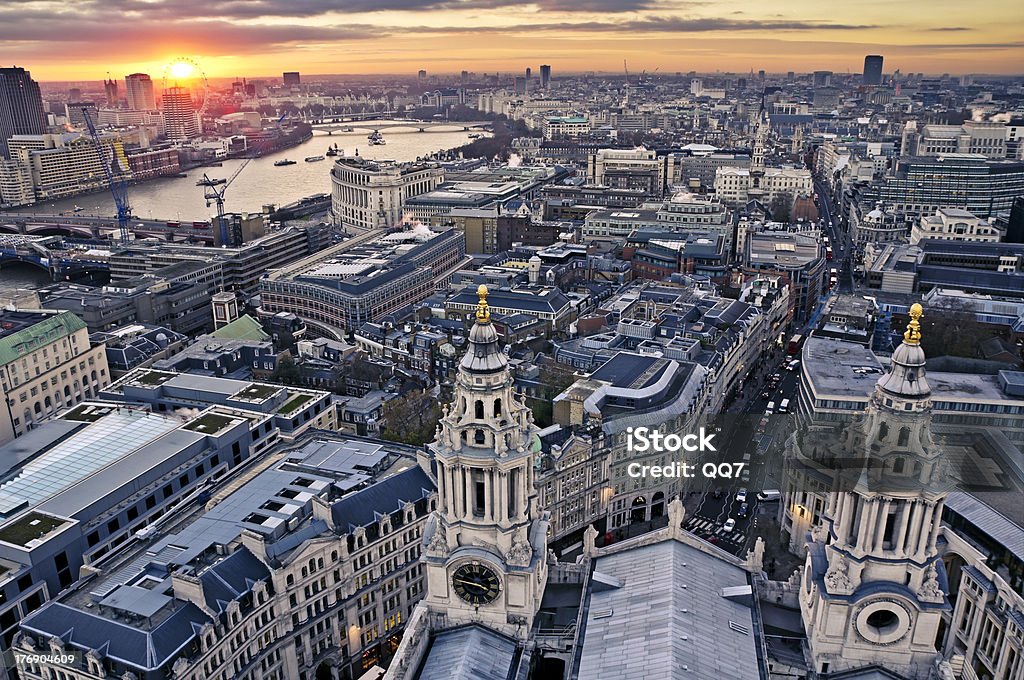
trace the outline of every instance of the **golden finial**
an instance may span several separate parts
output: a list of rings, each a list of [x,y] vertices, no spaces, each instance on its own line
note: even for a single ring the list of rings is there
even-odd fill
[[[920,344],[921,335],[919,319],[923,316],[923,309],[922,305],[918,303],[914,303],[911,307],[909,313],[911,319],[904,334],[904,343],[912,345],[916,345]]]
[[[478,323],[488,323],[490,319],[489,310],[486,298],[488,291],[487,286],[482,284],[477,288],[477,293],[479,297],[479,302],[476,313],[476,319]]]

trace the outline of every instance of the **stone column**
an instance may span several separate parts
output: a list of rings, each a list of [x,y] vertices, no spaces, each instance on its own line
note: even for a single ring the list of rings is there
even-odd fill
[[[933,555],[936,551],[936,544],[938,535],[941,528],[941,519],[944,506],[944,499],[937,502],[934,509],[932,530],[928,542],[926,549],[928,555]]]
[[[853,493],[847,492],[840,492],[842,495],[841,508],[841,522],[839,527],[837,540],[845,545],[849,544],[849,540],[855,507],[856,497]]]
[[[903,556],[906,544],[906,534],[910,518],[910,512],[914,502],[902,502],[900,509],[900,519],[894,549],[898,556]]]
[[[484,498],[486,506],[484,514],[485,518],[492,522],[494,518],[494,504],[492,494],[493,487],[492,482],[493,470],[487,470],[484,476],[484,483],[485,487],[484,492]]]
[[[507,502],[505,493],[507,482],[507,476],[504,472],[496,471],[496,487],[495,500],[496,508],[495,521],[500,522],[506,518],[506,508]]]
[[[890,500],[886,499],[881,503],[880,508],[875,520],[877,526],[875,532],[872,548],[873,551],[883,550],[884,546],[883,543],[886,524],[887,524],[888,514],[890,507]]]
[[[916,555],[919,538],[922,531],[922,522],[925,509],[924,502],[920,500],[915,500],[914,507],[910,522],[910,533],[908,538],[907,553],[908,557]]]

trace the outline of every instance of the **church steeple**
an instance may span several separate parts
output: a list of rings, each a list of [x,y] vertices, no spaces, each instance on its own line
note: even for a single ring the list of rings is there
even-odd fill
[[[525,637],[538,608],[546,580],[546,515],[538,510],[534,485],[535,464],[540,443],[530,410],[515,394],[506,356],[500,345],[498,333],[490,319],[486,285],[477,289],[479,299],[466,353],[460,361],[453,402],[445,408],[434,442],[430,446],[438,484],[438,507],[424,535],[428,588],[424,606],[445,616],[449,622],[477,622],[513,636]]]
[[[925,355],[921,345],[921,304],[913,304],[903,341],[892,355],[889,372],[880,378],[862,417],[849,428],[846,442],[835,447],[848,462],[840,467],[826,510],[822,530],[810,547],[804,574],[808,584],[800,598],[810,649],[817,665],[835,671],[876,664],[905,673],[908,678],[924,678],[934,657],[936,634],[943,612],[949,606],[941,586],[945,576],[937,545],[945,499],[950,488],[942,447],[935,444],[931,431],[931,398],[925,371]],[[830,632],[824,622],[849,622]]]

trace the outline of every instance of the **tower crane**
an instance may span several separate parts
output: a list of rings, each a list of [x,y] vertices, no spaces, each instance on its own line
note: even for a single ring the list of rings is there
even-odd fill
[[[205,172],[203,176],[204,196],[209,207],[211,200],[216,204],[217,220],[221,245],[228,245],[228,232],[225,220],[224,200],[225,192],[250,162],[259,155],[261,149],[257,148],[253,154],[246,157],[225,182],[219,182],[210,178]],[[288,114],[284,112],[277,121],[276,125],[279,127]]]
[[[127,183],[119,166],[115,175],[114,168],[116,161],[115,153],[111,146],[111,157],[109,162],[95,126],[90,116],[88,108],[83,106],[81,110],[88,129],[96,148],[97,154],[105,175],[107,184],[115,204],[120,241],[125,244],[130,240],[129,223],[132,218],[132,212],[128,196]]]

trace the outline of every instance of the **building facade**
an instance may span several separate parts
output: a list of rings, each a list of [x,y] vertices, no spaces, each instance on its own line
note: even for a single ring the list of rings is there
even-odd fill
[[[22,435],[53,415],[82,401],[93,397],[111,381],[104,345],[90,343],[88,328],[83,321],[70,312],[4,311],[0,316],[0,383],[6,397],[4,407],[0,412],[0,445]]]
[[[408,198],[435,190],[444,178],[444,170],[436,165],[421,163],[397,163],[390,161],[376,161],[354,156],[337,159],[331,171],[332,193],[332,216],[335,225],[356,231],[364,231],[397,225],[403,218],[403,205]]]

